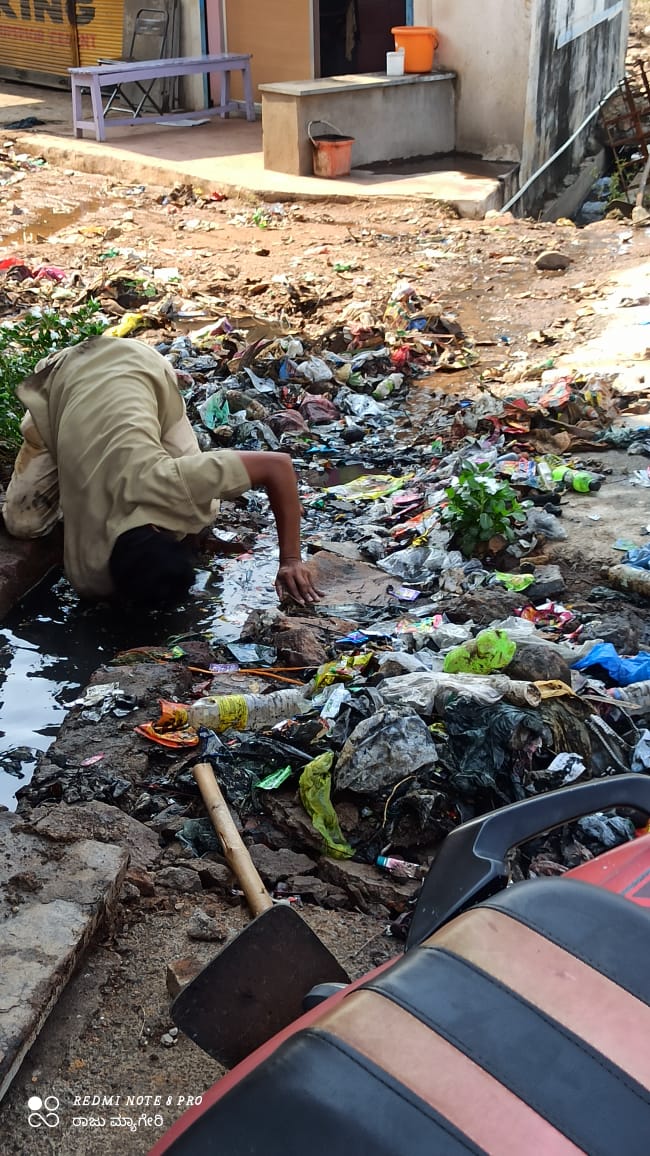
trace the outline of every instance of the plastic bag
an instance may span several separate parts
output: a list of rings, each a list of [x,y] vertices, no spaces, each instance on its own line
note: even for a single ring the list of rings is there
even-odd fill
[[[650,680],[650,653],[642,652],[635,656],[620,657],[612,643],[603,643],[594,647],[584,657],[573,663],[573,669],[580,670],[587,670],[596,667],[602,667],[617,686],[625,687],[630,684]]]
[[[504,631],[488,629],[480,632],[476,637],[451,650],[446,656],[443,669],[445,673],[463,673],[486,674],[506,668],[512,661],[516,652],[516,645]]]
[[[348,789],[361,794],[375,795],[389,790],[399,781],[424,769],[432,768],[438,761],[437,748],[426,725],[416,713],[406,713],[402,710],[383,709],[360,722],[344,744],[336,766],[336,784],[338,789]]]
[[[311,820],[314,827],[323,838],[323,849],[324,853],[338,859],[351,858],[355,851],[346,841],[341,831],[338,819],[330,798],[331,782],[331,769],[334,759],[334,752],[326,752],[310,762],[303,770],[299,782],[299,790],[302,803]]]

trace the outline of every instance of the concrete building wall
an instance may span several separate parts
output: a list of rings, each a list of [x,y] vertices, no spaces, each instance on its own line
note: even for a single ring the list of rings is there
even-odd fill
[[[520,180],[522,184],[562,146],[623,75],[629,23],[630,0],[479,0],[414,0],[414,23],[436,26],[441,40],[435,63],[457,71],[457,148],[494,159],[515,159],[521,162]],[[534,195],[536,199],[579,165],[590,147],[590,132],[586,130],[535,186]]]
[[[529,62],[532,12],[537,0],[478,0],[414,0],[414,24],[436,26],[440,41],[435,60],[437,66],[457,71],[457,149],[487,158],[521,160]]]
[[[623,76],[629,17],[629,0],[538,0],[532,31],[525,125],[522,147],[521,178],[523,182],[564,144]],[[589,131],[585,130],[549,171],[548,180],[537,187],[538,195],[546,184],[555,183],[579,164],[586,154],[594,126],[593,122]]]

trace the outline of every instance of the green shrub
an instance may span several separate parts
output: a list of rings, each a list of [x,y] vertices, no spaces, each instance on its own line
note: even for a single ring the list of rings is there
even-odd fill
[[[525,521],[526,513],[515,492],[508,482],[497,477],[487,462],[477,465],[468,462],[446,490],[447,504],[443,512],[443,518],[453,533],[455,542],[466,557],[470,557],[480,543],[487,542],[496,535],[502,535],[509,543],[517,537],[515,527]]]
[[[21,443],[20,423],[24,410],[16,394],[16,389],[23,379],[31,373],[42,358],[59,349],[74,345],[88,337],[101,334],[109,322],[99,316],[100,303],[92,299],[66,315],[52,309],[29,312],[16,322],[6,322],[0,325],[0,452],[5,457],[12,456]]]

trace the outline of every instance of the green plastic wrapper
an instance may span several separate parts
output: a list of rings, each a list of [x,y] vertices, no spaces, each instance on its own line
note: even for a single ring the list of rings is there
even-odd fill
[[[535,574],[513,574],[495,571],[495,576],[501,584],[508,590],[519,593],[524,591],[536,581]]]
[[[316,831],[323,837],[323,852],[333,858],[342,859],[353,857],[354,850],[346,841],[341,831],[338,819],[330,798],[331,784],[331,770],[334,759],[334,752],[326,752],[308,763],[300,776],[299,785],[301,801]]]
[[[271,790],[276,789],[290,777],[293,772],[291,766],[288,766],[268,775],[255,783],[256,789]]]
[[[450,674],[466,673],[485,675],[507,667],[514,658],[516,651],[516,645],[503,630],[494,630],[488,629],[479,633],[476,638],[454,648],[446,655],[442,672]]]

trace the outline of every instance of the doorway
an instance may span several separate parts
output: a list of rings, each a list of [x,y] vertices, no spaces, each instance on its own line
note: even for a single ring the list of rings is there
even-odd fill
[[[386,52],[394,50],[394,40],[390,31],[393,26],[405,24],[406,18],[406,0],[320,0],[319,10],[320,58],[320,75],[324,77],[351,73],[384,72],[386,65]]]

